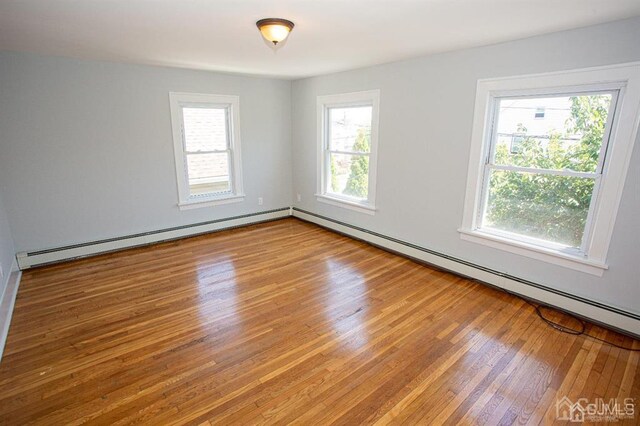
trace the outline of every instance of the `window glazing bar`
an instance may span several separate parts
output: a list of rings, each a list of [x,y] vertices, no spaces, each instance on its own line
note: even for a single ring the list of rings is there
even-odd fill
[[[534,168],[517,166],[501,165],[490,164],[486,165],[491,169],[497,170],[529,173],[536,174],[542,174],[562,176],[567,176],[585,178],[590,178],[594,179],[600,176],[600,174],[592,172],[579,172],[566,169],[558,170],[554,169],[550,169]]]

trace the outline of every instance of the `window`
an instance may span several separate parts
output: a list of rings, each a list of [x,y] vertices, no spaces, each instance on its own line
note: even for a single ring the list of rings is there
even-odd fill
[[[490,146],[484,172],[483,203],[478,220],[478,227],[489,232],[513,234],[513,238],[536,239],[538,244],[584,251],[585,230],[588,214],[594,208],[593,197],[602,178],[603,162],[609,139],[609,130],[618,90],[607,92],[593,92],[557,95],[552,97],[495,97],[496,112],[490,125],[497,130],[497,135],[490,140]],[[533,102],[546,104],[556,117],[550,115],[544,126],[537,126],[534,131],[528,132],[538,123],[519,116],[517,112]],[[523,132],[516,153],[509,149],[507,142],[501,135],[513,135]]]
[[[170,99],[179,201],[180,209],[243,201],[240,155],[240,138],[238,125],[239,97],[231,96],[179,93],[170,93]]]
[[[526,134],[525,134],[518,132],[517,133],[513,133],[511,136],[510,153],[513,154],[517,154],[521,152],[522,148],[522,142],[525,140]],[[500,136],[510,136],[507,134],[508,135],[501,134],[497,134]]]
[[[505,79],[479,81],[466,201],[461,235],[464,239],[599,275],[606,269],[606,254],[637,127],[636,120],[640,95],[640,65],[614,67]]]
[[[364,213],[373,214],[375,210],[375,186],[377,147],[377,131],[379,96],[379,90],[346,94],[323,96],[318,97],[318,191],[317,196],[319,201],[350,208]]]

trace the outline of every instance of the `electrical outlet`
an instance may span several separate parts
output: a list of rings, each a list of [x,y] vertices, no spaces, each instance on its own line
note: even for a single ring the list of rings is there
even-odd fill
[[[263,199],[264,198],[260,197],[258,199],[258,205],[263,205]]]
[[[302,198],[301,195],[302,194],[297,194],[297,201],[300,202]]]

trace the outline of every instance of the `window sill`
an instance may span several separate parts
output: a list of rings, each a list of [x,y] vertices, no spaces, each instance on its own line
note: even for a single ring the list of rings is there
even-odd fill
[[[345,208],[369,215],[375,215],[376,208],[371,205],[334,197],[328,195],[322,194],[316,194],[316,199],[320,202],[336,206]]]
[[[608,266],[604,263],[586,258],[575,256],[555,250],[505,238],[476,230],[464,229],[459,229],[461,239],[520,255],[543,261],[575,270],[597,276],[602,276]]]
[[[213,198],[193,199],[179,203],[178,206],[180,210],[188,210],[198,208],[209,207],[219,205],[241,202],[244,201],[245,195],[243,194],[237,195],[233,194],[220,197]]]

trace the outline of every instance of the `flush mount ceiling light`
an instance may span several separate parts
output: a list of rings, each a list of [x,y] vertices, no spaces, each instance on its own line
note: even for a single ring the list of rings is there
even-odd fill
[[[294,27],[294,23],[286,19],[274,18],[266,18],[255,22],[265,40],[269,41],[275,46],[286,39]]]

